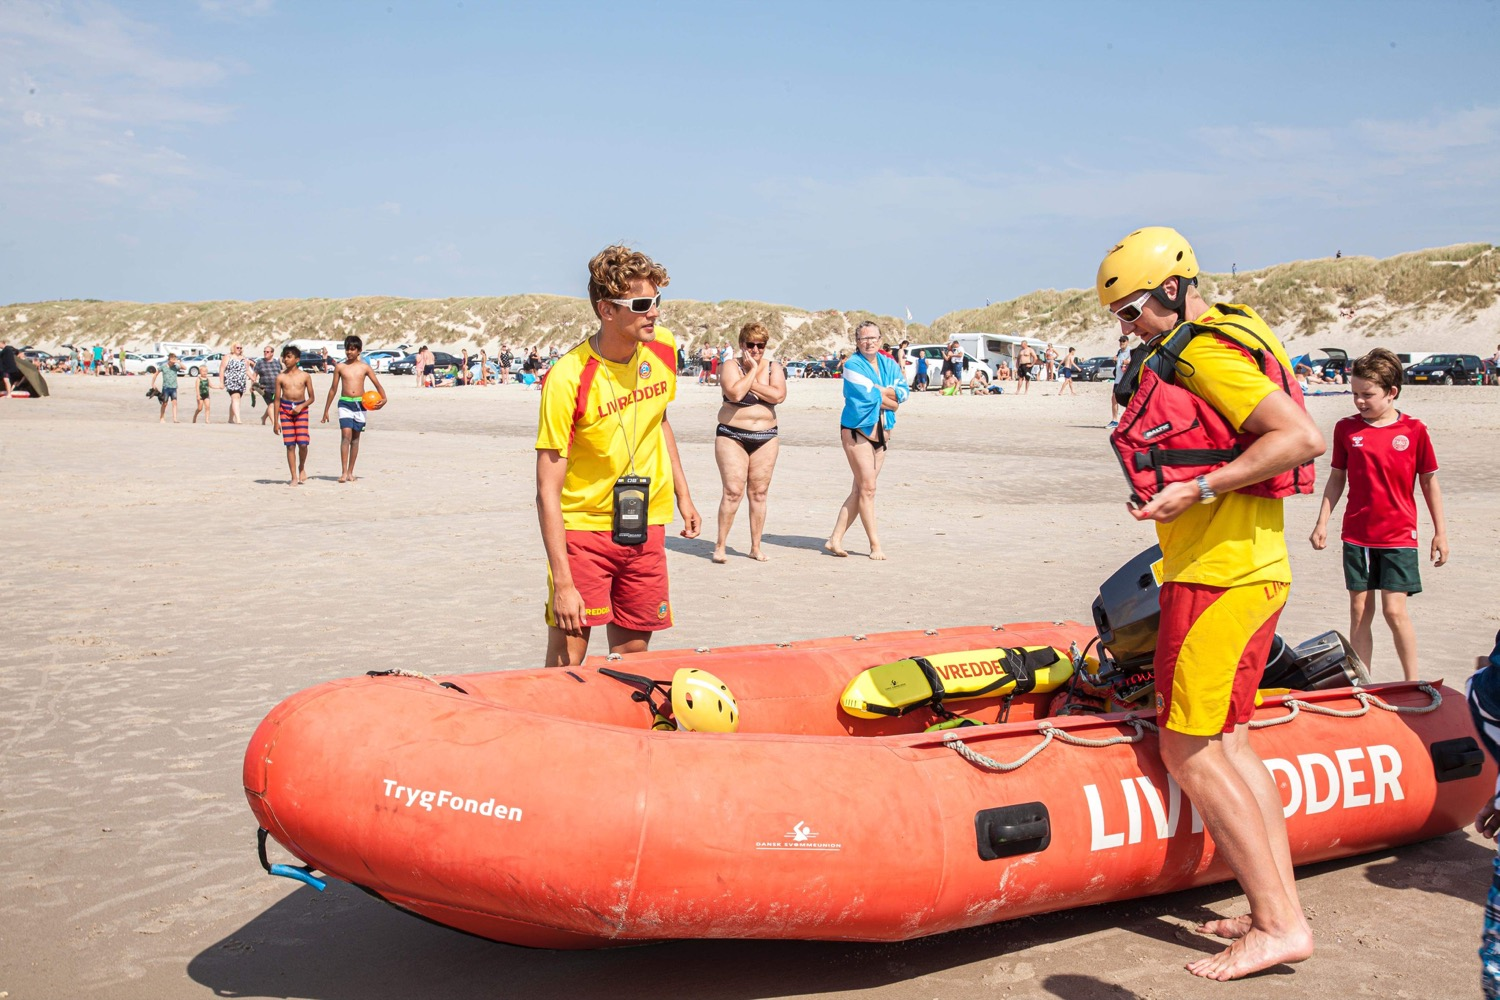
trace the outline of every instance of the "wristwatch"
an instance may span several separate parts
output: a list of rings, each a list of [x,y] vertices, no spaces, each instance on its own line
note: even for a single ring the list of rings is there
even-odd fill
[[[1207,482],[1206,476],[1202,475],[1197,475],[1194,481],[1196,484],[1199,494],[1199,502],[1203,504],[1209,504],[1215,501],[1217,495]]]

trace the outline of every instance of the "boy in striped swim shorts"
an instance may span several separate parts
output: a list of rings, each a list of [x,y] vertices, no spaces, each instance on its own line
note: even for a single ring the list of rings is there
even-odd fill
[[[301,352],[298,347],[289,344],[281,353],[282,373],[277,376],[271,410],[273,432],[281,435],[285,446],[291,486],[299,485],[306,482],[305,468],[310,437],[310,407],[315,399],[311,376],[298,367]]]
[[[358,453],[360,437],[366,426],[365,407],[362,401],[365,381],[367,377],[381,397],[381,407],[386,397],[377,375],[367,362],[361,359],[362,339],[350,334],[344,341],[346,360],[336,365],[322,420],[326,424],[333,401],[337,398],[340,430],[341,475],[338,481],[342,483],[355,481],[354,468]]]

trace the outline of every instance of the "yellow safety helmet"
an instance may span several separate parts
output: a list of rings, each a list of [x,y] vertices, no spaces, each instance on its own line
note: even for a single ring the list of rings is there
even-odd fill
[[[1169,277],[1176,276],[1191,280],[1199,274],[1199,268],[1193,248],[1182,235],[1170,227],[1154,226],[1136,230],[1118,242],[1102,261],[1097,273],[1096,286],[1100,304],[1106,307],[1135,290],[1155,290]]]
[[[671,686],[671,698],[673,713],[679,729],[697,732],[733,733],[739,729],[739,715],[736,699],[723,682],[709,672],[695,668],[679,668],[674,674]]]

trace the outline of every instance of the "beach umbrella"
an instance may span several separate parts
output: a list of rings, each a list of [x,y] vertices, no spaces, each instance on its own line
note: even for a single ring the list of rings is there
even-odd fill
[[[44,378],[36,367],[30,361],[18,356],[15,360],[16,365],[20,372],[21,377],[20,382],[12,386],[12,391],[24,390],[34,397],[44,397],[50,394]]]

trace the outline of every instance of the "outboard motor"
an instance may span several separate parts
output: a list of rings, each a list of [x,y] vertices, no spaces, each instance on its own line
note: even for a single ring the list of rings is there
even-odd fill
[[[1274,641],[1270,660],[1259,684],[1260,688],[1288,688],[1296,690],[1313,690],[1367,685],[1369,681],[1367,670],[1347,639],[1336,630],[1330,630],[1293,647],[1288,647],[1278,636]]]
[[[1159,587],[1153,565],[1163,558],[1160,546],[1153,545],[1133,558],[1104,582],[1092,606],[1092,612],[1102,651],[1107,651],[1116,671],[1130,673],[1152,668],[1160,622]],[[1107,658],[1101,653],[1101,667]]]

